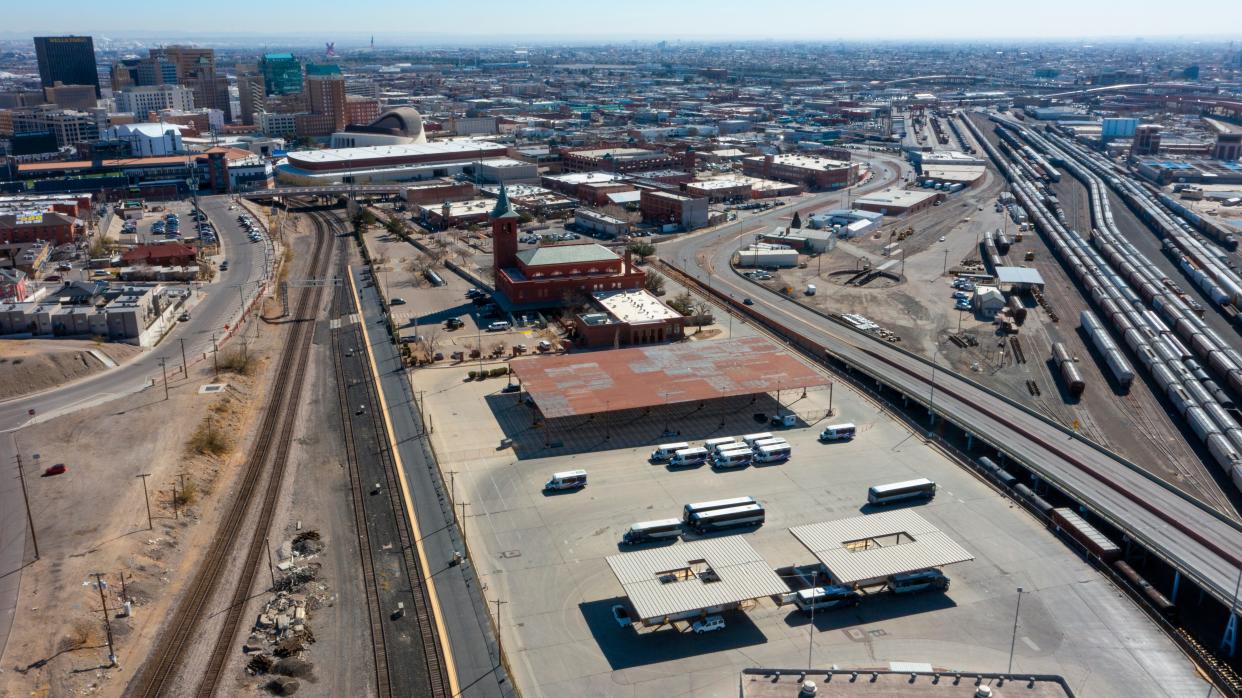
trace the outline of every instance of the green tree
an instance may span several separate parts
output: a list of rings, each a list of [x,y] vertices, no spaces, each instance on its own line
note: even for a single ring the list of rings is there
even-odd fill
[[[645,262],[647,258],[656,253],[656,248],[652,243],[644,241],[637,241],[629,244],[628,248],[631,253],[639,257],[641,261]]]
[[[802,221],[800,217],[800,213],[795,210],[791,223],[791,228],[798,229],[802,228]]]
[[[689,292],[683,291],[668,302],[669,306],[684,316],[689,316],[693,314],[694,310],[694,302],[693,298]]]
[[[652,271],[648,271],[643,282],[644,289],[653,294],[658,295],[663,295],[665,288],[665,280],[663,276]]]

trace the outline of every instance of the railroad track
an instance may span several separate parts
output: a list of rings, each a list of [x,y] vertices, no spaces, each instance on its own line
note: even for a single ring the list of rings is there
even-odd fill
[[[365,503],[353,425],[348,412],[351,404],[347,395],[347,378],[341,357],[343,327],[331,331],[332,349],[345,444],[355,520],[371,636],[377,695],[382,697],[393,695],[386,641],[383,630],[383,614],[375,572],[375,561],[365,514]],[[346,300],[346,289],[342,285],[336,291],[332,316],[339,320],[350,314],[353,305]],[[345,256],[341,255],[340,266],[342,280],[348,272]]]
[[[267,404],[235,497],[225,514],[197,572],[170,616],[152,654],[142,666],[127,691],[128,696],[152,698],[169,694],[187,648],[199,635],[200,625],[207,617],[208,606],[233,555],[235,542],[244,536],[243,527],[260,484],[268,470],[267,464],[275,451],[276,456],[257,526],[252,530],[243,571],[226,612],[226,619],[195,694],[211,695],[217,684],[248,596],[252,580],[262,557],[292,435],[292,427],[303,384],[314,323],[308,313],[319,306],[322,288],[311,288],[301,293],[273,381],[274,389]],[[327,229],[317,225],[314,249],[310,265],[312,275],[322,275],[331,256],[332,238]]]
[[[375,374],[369,369],[364,371],[368,409],[373,417],[371,421],[385,479],[384,486],[397,530],[404,568],[404,582],[408,583],[413,603],[413,615],[416,622],[428,683],[415,695],[449,698],[452,694],[441,638],[431,611],[431,602],[428,587],[431,581],[423,578],[412,534],[412,528],[408,520],[396,463],[390,448],[391,443],[385,422],[381,418],[381,400]],[[359,347],[364,346],[366,341],[359,323],[353,328]],[[362,323],[362,308],[357,308]]]

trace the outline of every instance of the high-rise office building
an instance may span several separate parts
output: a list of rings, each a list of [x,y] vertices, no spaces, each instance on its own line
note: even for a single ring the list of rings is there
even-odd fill
[[[303,87],[303,80],[301,64],[291,53],[270,53],[263,56],[260,63],[260,67],[264,80],[267,95],[281,95],[300,93]]]
[[[255,123],[255,113],[267,110],[266,109],[264,79],[262,75],[255,73],[246,73],[237,75],[237,82],[239,95],[240,119],[243,124],[250,125]]]
[[[335,130],[343,128],[346,124],[346,95],[343,75],[337,74],[306,75],[304,92],[308,109],[312,114],[330,117],[330,126],[327,130],[328,134]]]
[[[220,110],[224,113],[226,121],[233,118],[228,87],[227,77],[217,72],[213,49],[173,45],[157,49],[150,49],[151,58],[162,57],[175,66],[178,82],[192,90],[194,94],[194,102],[197,107]]]
[[[41,83],[42,87],[52,87],[58,82],[68,85],[93,85],[97,98],[101,96],[96,62],[92,38],[88,36],[54,36],[50,37],[35,37],[34,42]]]

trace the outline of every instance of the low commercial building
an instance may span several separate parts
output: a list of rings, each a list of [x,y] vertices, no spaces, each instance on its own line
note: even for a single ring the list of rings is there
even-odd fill
[[[77,219],[55,212],[39,211],[19,214],[0,214],[0,243],[18,243],[43,241],[58,245],[66,244],[74,241],[83,228]]]
[[[435,229],[445,229],[451,227],[482,223],[487,220],[494,201],[486,198],[474,198],[460,201],[446,201],[438,205],[434,204],[418,205],[416,213],[422,222]]]
[[[917,212],[931,207],[944,198],[942,193],[924,190],[888,189],[870,194],[857,198],[854,203],[857,208],[892,216],[898,216]]]
[[[791,268],[798,266],[799,261],[799,251],[790,247],[764,246],[755,246],[737,251],[738,258],[737,267],[764,269]]]
[[[799,184],[809,190],[819,191],[841,188],[857,184],[861,166],[857,163],[831,159],[813,155],[791,154],[749,156],[743,159],[743,172],[748,175]]]
[[[632,173],[646,170],[667,169],[682,169],[684,158],[661,151],[629,147],[591,148],[577,150],[568,150],[561,153],[564,170],[568,172],[587,172],[598,171],[618,173]]]
[[[679,226],[685,230],[693,230],[708,224],[708,198],[692,198],[692,197],[659,190],[643,190],[640,197],[640,210],[644,222],[675,227]]]
[[[989,319],[994,317],[1007,306],[1005,297],[998,287],[978,285],[976,289],[972,301],[973,310],[983,317]]]
[[[495,184],[537,184],[539,180],[538,165],[506,157],[487,159],[480,162],[474,167],[480,179],[485,182]]]
[[[772,230],[759,236],[762,241],[775,244],[787,246],[804,253],[821,253],[832,249],[834,240],[833,230],[826,229],[776,227]]]
[[[582,172],[542,176],[540,182],[542,186],[575,198],[588,205],[599,206],[608,204],[608,194],[623,192],[635,191],[635,187],[627,181],[624,176],[613,173],[599,172]]]
[[[595,292],[591,294],[593,311],[579,314],[575,318],[575,341],[579,346],[590,347],[612,346],[616,347],[677,341],[683,338],[686,318],[643,289],[621,290]]]
[[[476,192],[474,185],[467,182],[459,182],[453,179],[443,178],[422,183],[412,184],[404,189],[404,196],[407,203],[413,205],[425,205],[438,204],[448,201],[459,201],[473,198]]]
[[[687,195],[699,198],[705,198],[712,202],[718,202],[748,200],[752,197],[754,189],[752,182],[749,178],[741,178],[723,177],[719,178],[690,182],[686,184],[684,190]]]
[[[630,226],[627,221],[590,209],[580,208],[575,211],[575,224],[584,229],[611,238],[616,238],[628,234]]]
[[[197,251],[193,246],[178,242],[164,242],[150,245],[142,245],[128,250],[121,255],[122,264],[129,266],[193,266],[197,260]]]

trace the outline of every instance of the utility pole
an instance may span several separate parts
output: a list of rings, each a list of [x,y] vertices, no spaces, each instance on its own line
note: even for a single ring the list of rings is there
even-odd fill
[[[179,338],[180,345],[183,363],[182,365],[183,369],[183,373],[184,377],[188,379],[188,363],[186,359],[185,346],[185,342],[184,338]]]
[[[276,589],[276,582],[275,569],[270,548],[270,540],[265,537],[265,545],[267,558],[271,579],[272,589]]]
[[[16,455],[17,467],[26,511],[26,515],[29,531],[30,529],[33,544],[35,561],[40,558],[37,541],[37,537],[34,526],[28,496],[28,492],[24,476],[23,466],[20,451]],[[16,438],[14,437],[13,441],[16,449]]]
[[[498,658],[503,658],[502,636],[501,623],[501,605],[509,603],[498,598],[494,602],[497,608],[496,625],[496,633],[498,652]]]
[[[148,530],[153,530],[152,518],[149,503],[149,499],[147,489],[147,482],[146,478],[150,477],[149,473],[145,474],[138,474],[137,477],[142,479],[144,495],[144,501],[146,505],[146,509],[148,521]]]
[[[166,365],[166,359],[161,356],[160,363],[162,371],[165,396],[165,400],[169,400],[169,391],[167,374]]]
[[[104,589],[106,588],[106,583],[102,581],[102,573],[92,573],[96,580],[96,585],[99,592],[104,620],[109,653],[108,657],[109,661],[109,666],[116,666],[116,657],[114,649],[112,632],[110,626],[110,621]]]
[[[458,471],[449,470],[451,471],[446,471],[450,478],[450,505],[456,505],[455,486],[455,476]],[[456,517],[455,508],[454,510],[454,514]]]
[[[175,520],[179,519],[179,515],[177,497],[177,485],[175,481],[171,485],[171,499],[172,507],[174,510],[174,518]]]
[[[218,347],[215,332],[212,335],[212,346],[213,368],[214,376],[218,376],[219,371],[218,368]]]
[[[464,501],[460,502],[461,512],[460,518],[458,520],[459,529],[461,536],[465,554],[469,558],[469,545],[466,539],[465,522],[465,509],[468,503]]]

